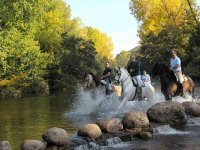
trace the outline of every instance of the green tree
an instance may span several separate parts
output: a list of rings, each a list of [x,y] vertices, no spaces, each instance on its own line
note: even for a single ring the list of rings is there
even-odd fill
[[[123,50],[122,52],[117,55],[115,59],[116,59],[116,63],[118,66],[125,67],[127,66],[131,53],[130,51],[125,51]]]

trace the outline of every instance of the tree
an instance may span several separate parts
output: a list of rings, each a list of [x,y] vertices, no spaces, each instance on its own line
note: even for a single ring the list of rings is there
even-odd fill
[[[63,43],[63,47],[67,50],[65,54],[63,55],[61,65],[63,74],[66,74],[73,75],[76,77],[80,77],[80,75],[83,75],[85,71],[90,70],[94,70],[97,66],[96,61],[95,63],[96,50],[92,41],[83,39],[84,38],[77,38],[73,37],[69,38],[67,36],[66,40],[64,37]],[[69,52],[69,53],[67,52],[68,50]]]
[[[129,51],[125,51],[123,50],[122,52],[117,55],[115,59],[116,59],[116,63],[117,65],[122,67],[126,67],[128,63],[130,55],[131,55],[131,52]]]

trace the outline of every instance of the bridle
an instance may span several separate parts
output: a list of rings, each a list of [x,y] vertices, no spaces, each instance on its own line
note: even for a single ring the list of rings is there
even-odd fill
[[[121,76],[121,69],[119,68],[117,69],[118,73],[117,71],[118,77],[117,81],[115,78],[115,83],[120,84],[120,82],[119,80]],[[127,73],[127,77],[123,80],[121,82],[125,82],[130,76],[128,72],[125,70]],[[137,93],[137,89],[136,87],[135,93],[132,99],[131,98],[132,102],[135,98]],[[131,78],[131,80],[132,80],[132,79]],[[133,86],[134,86],[134,85],[133,84]]]
[[[119,85],[120,83],[121,73],[122,75],[121,69],[119,67],[117,71],[118,77],[117,81],[115,78],[115,84]],[[121,82],[124,82],[128,79],[129,75],[129,73],[126,78],[123,80]]]

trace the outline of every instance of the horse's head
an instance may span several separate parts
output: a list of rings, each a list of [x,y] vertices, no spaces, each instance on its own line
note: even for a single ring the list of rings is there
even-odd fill
[[[89,72],[86,72],[84,75],[84,88],[91,88],[92,82],[92,77]]]
[[[84,75],[84,87],[87,88],[91,88],[89,89],[97,87],[100,85],[100,79],[95,76],[92,72],[86,72]]]
[[[115,84],[120,84],[121,80],[121,78],[122,72],[120,67],[116,67],[115,80]]]
[[[152,77],[155,76],[160,75],[161,69],[161,64],[160,63],[156,63],[153,67],[151,71],[151,75]]]

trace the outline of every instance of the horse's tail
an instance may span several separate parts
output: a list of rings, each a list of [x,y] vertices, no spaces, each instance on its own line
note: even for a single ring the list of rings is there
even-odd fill
[[[186,76],[189,82],[190,86],[190,92],[193,98],[195,98],[194,93],[195,88],[195,84],[193,80],[188,76]]]

